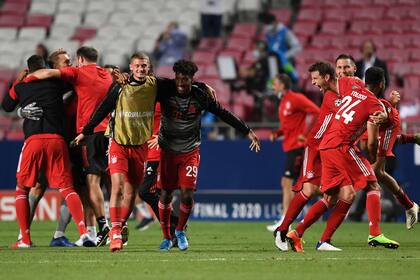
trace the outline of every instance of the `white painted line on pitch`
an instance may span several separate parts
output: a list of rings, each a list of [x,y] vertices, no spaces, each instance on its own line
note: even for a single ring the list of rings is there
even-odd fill
[[[229,262],[242,261],[270,261],[274,260],[279,261],[325,261],[349,261],[349,257],[338,258],[340,257],[329,257],[325,258],[321,257],[294,258],[278,257],[274,259],[272,258],[254,258],[256,259],[248,258],[196,258],[192,259],[188,258],[180,259],[159,259],[161,260],[150,259],[150,261],[169,262],[173,261],[200,262],[224,262],[231,261]],[[416,261],[420,260],[420,257],[411,257],[385,258],[363,257],[354,257],[350,260],[357,261],[394,261],[399,259],[403,259],[406,261],[414,260]],[[103,263],[103,260],[90,260],[79,260],[71,263]],[[61,261],[40,260],[40,261],[34,262],[40,264],[61,263]],[[22,264],[21,260],[17,261],[0,261],[0,264]],[[125,263],[130,262],[137,263],[138,261],[136,258],[131,260],[124,260]],[[34,263],[33,259],[29,262]],[[144,262],[148,260],[143,259]]]

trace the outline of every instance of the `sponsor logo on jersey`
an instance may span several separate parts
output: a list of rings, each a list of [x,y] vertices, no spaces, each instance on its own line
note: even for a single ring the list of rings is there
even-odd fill
[[[364,100],[368,97],[367,96],[355,91],[354,92],[353,90],[351,95],[359,99]]]

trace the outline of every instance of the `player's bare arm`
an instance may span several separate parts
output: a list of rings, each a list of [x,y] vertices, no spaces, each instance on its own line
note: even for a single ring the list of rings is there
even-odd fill
[[[251,129],[248,134],[247,136],[251,141],[251,143],[249,147],[251,151],[255,151],[257,154],[260,150],[260,142],[258,138],[252,129]]]
[[[376,162],[377,154],[378,143],[379,127],[377,124],[368,121],[367,126],[368,139],[367,142],[367,151],[368,151],[367,155],[367,159],[368,159],[370,163],[372,163]]]

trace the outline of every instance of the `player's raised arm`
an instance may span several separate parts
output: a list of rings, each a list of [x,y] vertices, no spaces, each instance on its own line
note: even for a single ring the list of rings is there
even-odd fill
[[[29,75],[32,76],[33,76],[39,79],[57,78],[60,78],[61,76],[60,70],[56,69],[40,69]]]

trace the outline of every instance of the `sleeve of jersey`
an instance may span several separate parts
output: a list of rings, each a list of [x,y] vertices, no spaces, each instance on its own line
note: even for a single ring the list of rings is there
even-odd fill
[[[93,133],[95,127],[100,124],[102,120],[106,118],[110,112],[111,112],[116,108],[116,104],[121,88],[118,83],[114,82],[111,86],[106,97],[99,106],[93,114],[89,121],[84,127],[82,131],[83,135],[89,135]]]
[[[218,102],[211,99],[209,98],[211,97],[206,96],[207,102],[207,110],[212,113],[218,117],[223,121],[236,129],[245,135],[249,133],[250,129],[243,121],[232,113],[225,109],[221,107],[221,106]]]
[[[78,77],[78,69],[77,67],[69,66],[68,67],[64,67],[60,69],[59,69],[61,77],[62,80],[67,83],[74,84]]]
[[[379,100],[375,98],[376,99],[371,99],[368,109],[369,111],[369,115],[371,115],[378,111],[382,111],[386,113],[386,110],[384,106]],[[375,122],[370,118],[369,118],[368,122]]]
[[[12,87],[9,92],[9,93],[5,95],[4,99],[2,101],[2,108],[7,112],[11,112],[15,109],[18,104],[18,99],[13,87]],[[11,94],[12,89],[14,94]]]
[[[307,113],[318,114],[319,114],[320,110],[320,108],[308,98],[306,96],[302,95],[300,96],[299,94],[299,97],[297,101],[297,104],[299,104],[299,108],[303,111]]]

